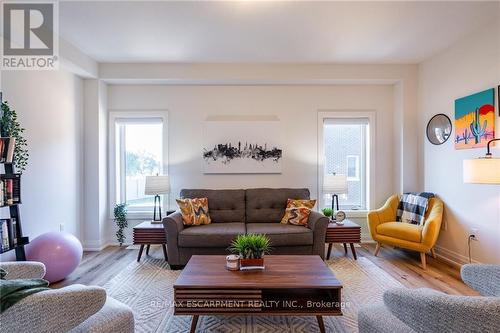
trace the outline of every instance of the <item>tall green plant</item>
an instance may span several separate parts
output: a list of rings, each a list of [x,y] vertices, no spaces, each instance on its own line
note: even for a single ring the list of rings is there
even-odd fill
[[[0,128],[0,132],[3,137],[15,137],[14,156],[14,160],[15,166],[18,172],[22,173],[26,168],[28,164],[29,155],[27,142],[23,135],[25,129],[21,127],[20,123],[19,123],[17,114],[15,110],[11,108],[8,102],[2,102],[1,109]]]
[[[126,238],[125,234],[124,233],[124,229],[128,227],[127,214],[128,213],[126,204],[122,203],[123,204],[119,204],[115,205],[114,212],[115,222],[118,227],[118,229],[116,233],[117,241],[119,242],[120,246],[122,246]]]

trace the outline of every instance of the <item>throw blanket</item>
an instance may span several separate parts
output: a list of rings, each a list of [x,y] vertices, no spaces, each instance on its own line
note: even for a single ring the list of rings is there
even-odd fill
[[[424,216],[427,209],[428,204],[428,200],[435,195],[431,193],[423,192],[421,193],[404,193],[401,197],[398,207],[397,212],[397,221],[419,225],[422,225],[424,222]]]
[[[10,307],[23,299],[28,296],[42,291],[49,290],[48,286],[49,282],[45,280],[41,279],[24,279],[4,280],[6,273],[4,270],[0,269],[0,277],[3,279],[0,279],[0,313],[2,313]]]

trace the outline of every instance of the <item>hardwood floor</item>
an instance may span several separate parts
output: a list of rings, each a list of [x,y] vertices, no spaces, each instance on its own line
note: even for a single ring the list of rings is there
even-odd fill
[[[365,257],[374,263],[408,288],[418,288],[425,287],[456,295],[479,295],[461,281],[459,271],[455,268],[440,260],[427,256],[427,270],[420,269],[420,254],[389,247],[382,247],[377,258],[373,255],[375,248],[375,244],[364,244],[356,248],[359,257]],[[129,250],[124,247],[113,246],[99,252],[85,252],[82,262],[75,272],[61,282],[51,285],[52,289],[74,284],[95,285],[102,286],[137,258],[138,249]],[[161,246],[151,246],[150,256],[163,260],[163,254]],[[334,244],[332,256],[344,256],[344,250],[341,244]],[[349,251],[348,256],[352,257]]]
[[[400,249],[396,249],[386,246],[382,246],[377,258],[373,255],[375,248],[375,244],[363,244],[357,251],[359,255],[367,258],[388,273],[405,286],[409,288],[429,288],[444,292],[453,295],[480,295],[462,282],[459,270],[455,267],[438,259],[434,259],[429,254],[427,257],[427,269],[423,270],[421,266],[419,253]]]

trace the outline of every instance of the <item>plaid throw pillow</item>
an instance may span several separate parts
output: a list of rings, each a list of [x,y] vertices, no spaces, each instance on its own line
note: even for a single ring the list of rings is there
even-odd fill
[[[417,225],[424,225],[424,219],[428,204],[428,200],[433,197],[435,197],[433,193],[422,192],[420,193],[405,193],[401,196],[397,211],[397,221],[405,223],[409,223]]]
[[[208,198],[195,198],[191,199],[175,199],[178,205],[182,216],[183,224],[188,226],[209,224],[211,223],[211,219],[209,215],[208,204]]]
[[[281,221],[282,224],[289,224],[307,226],[310,213],[316,202],[316,200],[308,200],[292,199],[288,199],[287,206],[285,210],[285,214]]]

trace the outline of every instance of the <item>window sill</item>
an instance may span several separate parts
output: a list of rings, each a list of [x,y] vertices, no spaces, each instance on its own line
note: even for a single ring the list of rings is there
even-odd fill
[[[133,221],[136,220],[144,220],[144,221],[153,219],[153,214],[152,214],[148,212],[142,212],[138,211],[134,212],[135,211],[129,211],[127,214],[127,220]],[[114,219],[113,212],[111,212],[111,214],[110,218],[113,219]]]
[[[369,211],[367,210],[344,210],[345,213],[347,218],[366,218]]]

